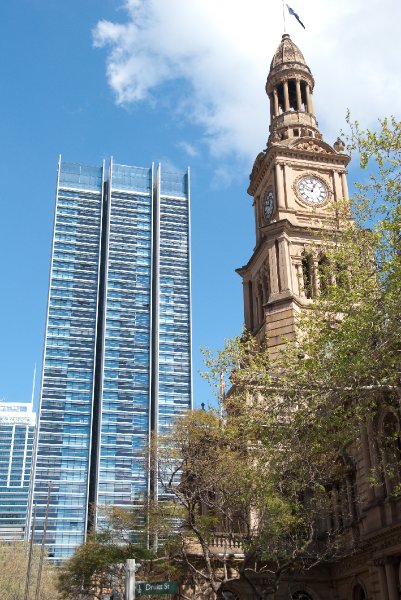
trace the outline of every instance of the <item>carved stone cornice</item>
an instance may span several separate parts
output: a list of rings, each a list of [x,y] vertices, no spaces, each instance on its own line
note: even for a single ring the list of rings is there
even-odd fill
[[[314,138],[298,138],[296,145],[292,139],[290,143],[282,143],[272,144],[266,152],[259,153],[254,163],[250,179],[250,184],[247,191],[249,195],[255,196],[260,185],[271,168],[275,164],[279,161],[283,163],[297,162],[302,160],[312,163],[318,163],[332,166],[337,170],[339,166],[343,172],[350,161],[350,156],[341,153],[337,153],[329,144]]]

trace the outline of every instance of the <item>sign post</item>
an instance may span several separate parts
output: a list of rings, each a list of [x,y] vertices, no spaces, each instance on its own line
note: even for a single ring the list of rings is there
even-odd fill
[[[125,571],[126,569],[125,588],[125,600],[135,600],[135,559],[128,559],[126,562]]]
[[[179,588],[177,581],[167,581],[163,582],[138,582],[135,586],[135,592],[136,596],[147,595],[159,595],[172,594],[170,595],[178,594]]]

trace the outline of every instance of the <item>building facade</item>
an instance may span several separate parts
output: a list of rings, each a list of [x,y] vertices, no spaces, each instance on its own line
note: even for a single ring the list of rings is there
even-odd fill
[[[313,101],[314,78],[299,49],[285,33],[272,60],[265,88],[270,102],[270,132],[266,149],[257,156],[250,178],[248,193],[253,197],[256,231],[256,245],[249,262],[238,270],[243,282],[245,324],[260,343],[267,342],[272,358],[276,357],[285,340],[291,339],[295,336],[297,315],[309,305],[324,281],[321,274],[325,258],[319,250],[340,230],[336,220],[337,206],[348,199],[346,170],[350,158],[343,153],[344,147],[340,139],[331,146],[323,140],[314,114]],[[361,434],[360,444],[349,449],[352,466],[344,472],[344,481],[336,482],[333,489],[339,500],[336,517],[342,519],[341,510],[351,518],[348,527],[357,542],[348,556],[319,566],[301,576],[289,578],[273,598],[280,600],[399,600],[401,585],[401,498],[387,472],[380,467],[380,440],[391,432],[399,456],[401,423],[399,407],[390,404],[384,394],[375,400],[381,409],[374,422],[368,421]],[[378,481],[372,484],[371,471],[379,474]],[[333,283],[339,283],[340,273],[333,273]],[[263,580],[255,582],[263,591]],[[398,471],[392,478],[401,481]]]
[[[114,164],[93,167],[59,161],[54,228],[34,483],[31,513],[36,509],[35,541],[42,540],[49,483],[51,487],[46,542],[50,556],[57,561],[68,557],[85,538],[88,529],[98,522],[95,506],[102,505],[129,506],[142,503],[146,494],[158,492],[146,460],[151,433],[167,431],[174,418],[192,407],[191,356],[190,230],[189,173],[166,173],[160,168],[144,168]]]
[[[25,539],[27,518],[28,500],[31,478],[32,454],[36,420],[36,416],[32,409],[32,404],[0,402],[0,541],[21,541]]]

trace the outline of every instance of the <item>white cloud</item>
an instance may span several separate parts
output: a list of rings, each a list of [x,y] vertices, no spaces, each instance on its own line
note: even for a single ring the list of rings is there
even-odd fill
[[[94,45],[108,48],[107,76],[118,103],[123,105],[143,101],[158,102],[158,92],[164,83],[177,81],[176,95],[185,81],[188,89],[183,97],[171,98],[171,103],[189,119],[202,126],[205,139],[213,155],[225,158],[233,154],[251,160],[265,144],[268,134],[268,106],[264,86],[271,58],[280,41],[283,28],[280,0],[194,0],[126,0],[126,22],[118,24],[100,20],[94,32]],[[327,2],[320,0],[292,0],[291,5],[298,13],[306,26],[305,32],[292,16],[287,15],[287,28],[292,38],[302,51],[315,77],[315,111],[327,141],[332,142],[343,125],[346,108],[365,125],[373,125],[377,117],[400,112],[401,82],[399,75],[401,5],[399,0],[339,0]]]
[[[195,157],[199,155],[199,153],[196,147],[192,144],[188,142],[184,141],[181,141],[177,143],[177,147],[181,148],[187,155],[191,157]]]

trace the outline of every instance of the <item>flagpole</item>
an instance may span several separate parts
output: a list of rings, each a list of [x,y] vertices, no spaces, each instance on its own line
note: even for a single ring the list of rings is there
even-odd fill
[[[286,34],[286,22],[285,5],[285,0],[282,0],[282,6],[283,20],[284,30],[284,34]]]

